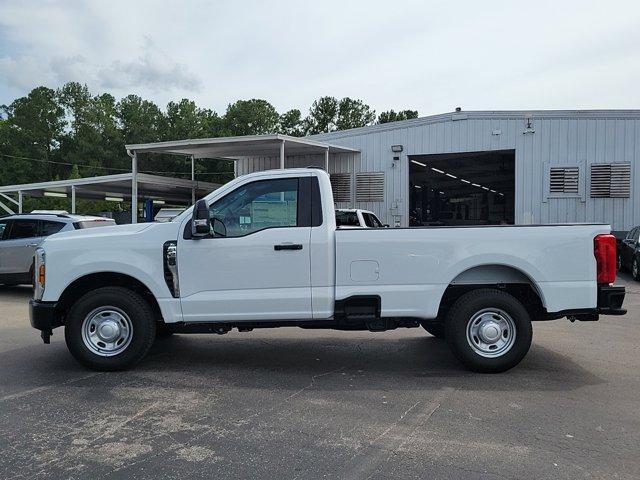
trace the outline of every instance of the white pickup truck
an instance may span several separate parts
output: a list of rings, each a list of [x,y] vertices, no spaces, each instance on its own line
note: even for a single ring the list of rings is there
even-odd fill
[[[127,225],[60,233],[46,239],[36,253],[34,298],[30,302],[31,322],[47,344],[54,328],[64,326],[67,346],[77,360],[91,369],[114,370],[130,367],[144,358],[157,335],[176,333],[225,333],[234,328],[244,331],[265,327],[295,326],[305,328],[383,331],[400,327],[421,326],[437,337],[444,338],[457,358],[472,371],[501,372],[518,364],[528,351],[532,338],[531,321],[567,317],[571,320],[597,320],[600,314],[623,315],[624,287],[615,286],[616,244],[608,225],[506,226],[355,229],[337,230],[330,179],[324,171],[312,168],[268,171],[239,177],[210,194],[170,222]]]

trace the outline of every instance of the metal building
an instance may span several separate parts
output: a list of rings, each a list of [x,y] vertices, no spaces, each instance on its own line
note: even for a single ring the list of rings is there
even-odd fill
[[[640,110],[602,110],[591,111],[460,111],[410,120],[312,136],[312,140],[350,148],[356,152],[331,154],[328,162],[338,206],[366,208],[377,213],[382,220],[394,226],[516,223],[521,224],[544,223],[603,222],[611,224],[614,231],[625,231],[640,222]],[[249,157],[237,162],[237,174],[278,167],[278,159],[273,157]],[[322,156],[287,156],[286,167],[323,165]]]

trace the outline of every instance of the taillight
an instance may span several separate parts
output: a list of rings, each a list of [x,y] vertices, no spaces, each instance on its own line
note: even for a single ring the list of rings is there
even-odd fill
[[[597,269],[597,283],[602,284],[610,284],[616,281],[616,263],[617,258],[616,247],[616,239],[614,235],[608,234],[602,234],[596,236],[594,239],[594,255],[596,259]]]

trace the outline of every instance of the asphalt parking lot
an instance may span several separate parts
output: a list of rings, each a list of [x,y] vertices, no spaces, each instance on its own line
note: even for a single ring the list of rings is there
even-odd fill
[[[61,329],[55,332],[51,345],[43,345],[36,331],[29,327],[27,301],[31,291],[20,287],[0,289],[0,478],[413,478],[640,478],[640,284],[626,278],[628,316],[603,318],[600,322],[572,324],[565,320],[534,324],[534,345],[521,365],[502,375],[479,375],[462,370],[443,343],[419,329],[403,329],[384,333],[311,331],[289,328],[223,335],[181,335],[157,342],[147,360],[131,372],[95,373],[77,365],[66,350]]]

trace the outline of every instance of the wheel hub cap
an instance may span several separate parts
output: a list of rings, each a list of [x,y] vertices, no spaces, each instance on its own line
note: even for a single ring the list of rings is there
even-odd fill
[[[482,322],[479,331],[479,335],[482,340],[487,343],[494,343],[500,338],[501,334],[499,325],[493,321],[485,321],[487,322]]]
[[[503,355],[511,349],[515,341],[516,330],[514,322],[510,315],[501,309],[493,308],[487,308],[475,313],[468,322],[467,329],[467,340],[469,344],[476,353],[486,358],[495,358]]]
[[[131,342],[133,329],[131,321],[126,313],[117,307],[107,306],[95,309],[86,316],[83,322],[82,329],[82,339],[85,346],[92,352],[100,356],[111,356],[119,354],[127,348]]]

